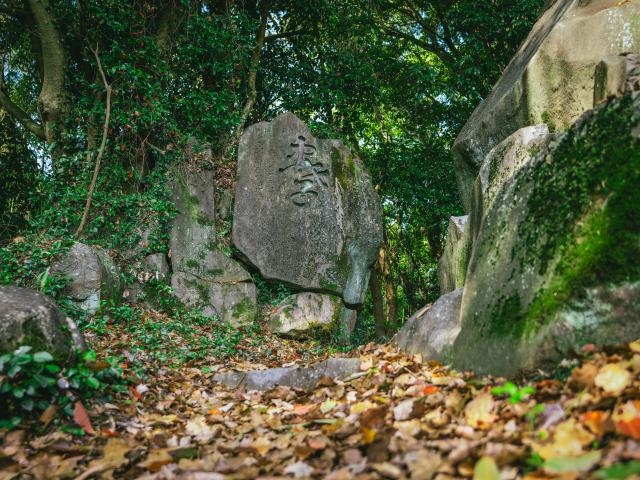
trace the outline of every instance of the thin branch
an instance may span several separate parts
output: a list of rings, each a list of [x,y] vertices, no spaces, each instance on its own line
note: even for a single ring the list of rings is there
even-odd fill
[[[268,42],[277,40],[285,38],[288,38],[300,35],[306,32],[302,29],[299,30],[297,30],[288,32],[284,32],[265,36],[265,42]]]
[[[0,106],[10,115],[22,125],[22,126],[42,140],[45,140],[45,132],[42,126],[29,117],[30,116],[11,100],[8,94],[4,81],[4,65],[2,63],[0,73]]]
[[[79,238],[83,230],[87,220],[99,172],[101,161],[105,150],[109,126],[111,105],[111,98],[112,90],[111,86],[107,81],[98,53],[98,46],[96,49],[92,51],[96,60],[99,72],[103,82],[106,92],[106,103],[105,118],[103,128],[103,133],[101,143],[96,160],[92,179],[90,185],[82,218],[79,226],[74,237]]]

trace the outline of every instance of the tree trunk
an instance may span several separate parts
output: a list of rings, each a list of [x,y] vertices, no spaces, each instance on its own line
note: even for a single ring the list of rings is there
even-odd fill
[[[439,223],[438,223],[432,227],[427,228],[426,235],[431,251],[435,259],[439,259],[442,253],[442,240],[441,242],[442,231]]]
[[[387,335],[387,329],[384,308],[384,302],[382,294],[382,288],[380,280],[381,274],[379,264],[377,261],[372,270],[370,280],[369,286],[372,297],[374,313],[376,337],[380,339]]]
[[[382,248],[380,250],[379,261],[382,271],[382,276],[384,285],[385,299],[385,313],[387,325],[392,326],[397,324],[397,304],[396,291],[391,272],[391,267],[388,256],[388,243],[386,231],[384,233],[384,240]]]
[[[40,40],[40,50],[42,54],[43,72],[43,80],[38,100],[38,109],[43,122],[45,138],[48,143],[54,142],[59,133],[59,127],[68,106],[66,97],[65,86],[66,64],[65,54],[61,38],[55,24],[55,19],[52,14],[52,9],[48,0],[28,0],[37,29]]]

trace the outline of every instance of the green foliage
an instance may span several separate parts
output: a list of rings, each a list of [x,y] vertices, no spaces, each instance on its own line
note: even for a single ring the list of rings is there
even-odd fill
[[[148,299],[158,306],[158,312],[146,312],[141,308],[127,304],[115,305],[108,303],[102,305],[99,313],[89,320],[84,328],[97,334],[104,334],[106,330],[115,326],[124,330],[132,342],[126,349],[135,356],[143,357],[164,365],[175,367],[210,357],[224,358],[237,352],[236,347],[245,334],[242,330],[223,323],[214,318],[205,316],[196,310],[186,308],[173,296],[171,287],[159,281],[153,281],[148,284]]]
[[[535,394],[535,388],[530,386],[519,388],[514,384],[510,382],[507,382],[503,385],[492,388],[491,392],[493,395],[508,396],[509,398],[509,402],[513,404],[519,403],[528,399],[530,395]]]
[[[630,461],[632,462],[618,464],[605,468],[599,470],[595,472],[595,478],[610,480],[623,480],[635,476],[640,475],[640,461]]]
[[[16,351],[0,356],[0,406],[4,419],[0,420],[0,428],[11,427],[20,422],[23,416],[41,412],[51,405],[59,405],[70,416],[72,407],[72,399],[76,397],[85,398],[108,395],[112,391],[122,390],[122,371],[117,367],[114,358],[98,363],[94,352],[88,351],[81,354],[76,362],[68,366],[62,366],[56,362],[50,353],[43,351],[32,353],[31,346],[21,346]]]

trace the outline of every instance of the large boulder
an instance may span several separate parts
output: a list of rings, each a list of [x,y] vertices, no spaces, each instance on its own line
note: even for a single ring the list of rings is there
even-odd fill
[[[450,217],[446,240],[442,255],[438,263],[438,270],[440,289],[442,295],[453,291],[463,286],[465,280],[467,264],[469,259],[471,246],[468,225],[469,216]]]
[[[176,173],[173,185],[173,198],[178,212],[174,218],[170,236],[171,260],[173,273],[171,283],[175,295],[187,306],[200,309],[204,315],[217,317],[224,321],[236,326],[251,324],[255,318],[256,304],[256,290],[249,273],[237,262],[233,260],[223,251],[216,234],[216,209],[214,197],[214,175],[212,171],[203,170],[196,172],[184,172]]]
[[[631,341],[640,335],[640,222],[640,98],[635,94],[614,100],[584,114],[574,126],[515,173],[497,194],[487,212],[476,241],[467,274],[461,310],[462,329],[454,345],[455,365],[460,368],[508,376],[531,369],[556,365],[558,360],[574,353],[585,343],[605,344]]]
[[[426,306],[411,317],[398,332],[394,338],[394,342],[403,350],[409,353],[421,353],[424,359],[433,359],[441,361],[449,361],[452,346],[460,331],[460,309],[463,290],[458,289],[440,297],[433,305]]]
[[[50,269],[50,274],[55,276],[64,278],[68,280],[65,291],[78,306],[89,314],[96,313],[102,301],[111,300],[116,302],[120,301],[122,293],[122,283],[119,269],[106,251],[100,248],[76,242],[69,250],[53,263]]]
[[[238,157],[236,196],[233,229],[233,242],[251,265],[256,267],[265,279],[283,282],[301,290],[340,295],[349,307],[358,307],[364,302],[371,267],[377,257],[382,238],[382,215],[380,201],[359,158],[339,141],[316,139],[305,124],[291,113],[283,113],[271,122],[262,122],[248,128],[241,138]]]
[[[453,150],[458,184],[465,210],[470,213],[473,184],[485,156],[492,148],[518,129],[531,125],[546,123],[552,131],[564,131],[584,112],[593,106],[594,67],[605,57],[631,51],[640,51],[640,1],[600,0],[557,0],[542,16],[487,98],[476,109],[456,140]]]
[[[269,323],[272,331],[281,336],[295,338],[305,338],[321,332],[330,333],[338,324],[344,306],[341,298],[323,294],[306,292],[289,296],[282,301],[275,311],[271,313]]]
[[[40,293],[29,289],[18,287],[0,286],[0,355],[13,351],[19,347],[25,345],[32,347],[34,352],[47,351],[58,360],[63,361],[72,359],[76,350],[84,350],[85,346],[83,337],[74,322],[68,317],[63,314],[51,299]]]

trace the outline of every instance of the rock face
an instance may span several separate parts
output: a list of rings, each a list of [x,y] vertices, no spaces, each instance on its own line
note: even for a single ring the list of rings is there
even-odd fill
[[[640,98],[636,94],[613,100],[583,115],[577,123],[519,169],[495,196],[484,218],[469,265],[461,309],[462,329],[454,347],[455,367],[509,376],[540,366],[552,366],[586,343],[604,344],[630,341],[640,336],[640,262],[640,206]]]
[[[333,358],[312,366],[301,368],[294,367],[286,368],[277,368],[260,371],[238,372],[228,372],[214,376],[213,380],[224,384],[231,388],[242,388],[248,391],[253,390],[263,391],[272,389],[278,386],[285,386],[307,390],[312,389],[322,377],[327,377],[334,379],[344,379],[360,370],[361,361],[356,358]]]
[[[258,269],[264,278],[284,282],[298,289],[340,295],[348,306],[357,307],[363,303],[367,288],[371,266],[375,261],[382,238],[382,217],[380,201],[360,160],[339,141],[315,139],[305,124],[291,113],[284,113],[271,122],[264,122],[248,127],[239,144],[236,197],[233,230],[233,242],[250,263]]]
[[[214,179],[212,171],[202,171],[177,174],[173,187],[173,197],[178,213],[175,217],[170,236],[171,257],[173,273],[171,282],[175,295],[188,306],[198,308],[207,316],[218,316],[221,320],[237,326],[249,324],[254,321],[256,306],[255,287],[248,272],[223,252],[217,241],[215,225],[216,211],[213,192]]]
[[[46,351],[62,362],[71,359],[76,349],[84,350],[84,340],[74,322],[63,314],[52,300],[44,295],[26,288],[0,286],[0,354],[8,353],[23,345],[31,346],[35,352]]]
[[[51,266],[49,274],[69,279],[66,292],[83,310],[90,314],[95,313],[103,300],[112,300],[119,301],[122,293],[122,287],[119,269],[108,254],[103,250],[97,247],[93,247],[77,242],[66,253]]]
[[[469,216],[460,216],[458,217],[450,217],[446,241],[441,258],[439,259],[438,270],[440,289],[442,295],[453,291],[464,286],[467,265],[469,258],[471,245],[468,230],[467,232]]]
[[[495,198],[504,186],[519,169],[548,146],[554,136],[549,131],[547,125],[543,124],[523,128],[511,135],[491,150],[484,160],[474,185],[470,223],[470,240],[475,241],[478,235],[484,215],[490,208]]]
[[[463,291],[461,288],[440,297],[433,305],[425,307],[412,316],[397,333],[394,341],[401,349],[411,353],[421,353],[424,359],[433,359],[441,361],[449,361],[451,348],[460,330],[460,309]]]
[[[337,325],[341,316],[342,309],[346,308],[339,297],[308,292],[298,294],[287,297],[270,316],[270,326],[272,331],[283,337],[300,338],[312,336],[316,329],[330,333]]]
[[[631,51],[640,51],[640,3],[635,1],[623,2],[616,0],[558,0],[542,16],[486,100],[479,105],[457,138],[453,150],[458,184],[465,210],[471,212],[472,192],[475,179],[485,156],[493,147],[520,128],[543,123],[548,124],[551,131],[564,131],[584,112],[592,108],[594,97],[593,91],[595,67],[605,57]]]

